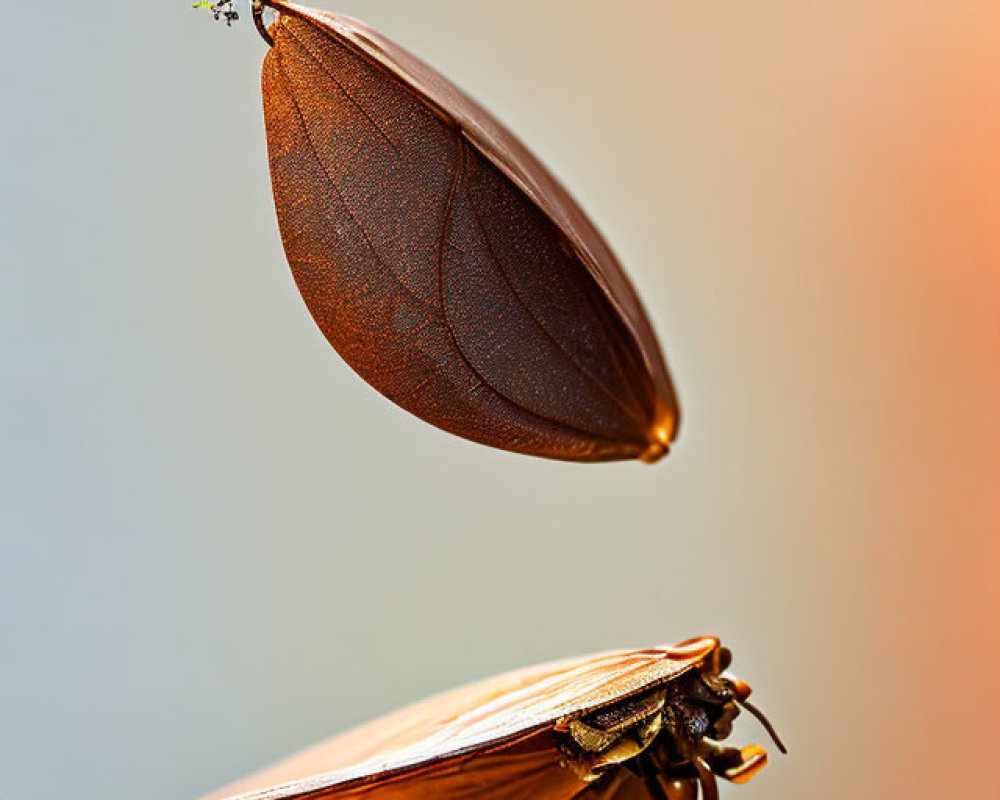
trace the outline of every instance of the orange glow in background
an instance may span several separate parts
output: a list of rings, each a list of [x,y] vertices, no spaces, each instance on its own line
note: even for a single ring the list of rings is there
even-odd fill
[[[738,3],[347,0],[315,3],[364,19],[436,65],[504,118],[569,185],[623,259],[661,336],[676,382],[684,419],[670,455],[656,465],[573,466],[520,458],[461,442],[407,416],[363,386],[323,343],[295,292],[280,250],[269,193],[258,83],[262,44],[247,20],[229,32],[177,1],[138,10],[26,2],[8,11],[4,64],[10,80],[0,150],[8,155],[0,211],[4,248],[0,295],[4,376],[0,513],[0,761],[6,790],[16,797],[193,798],[309,743],[430,693],[496,672],[564,655],[717,634],[790,748],[748,785],[722,787],[727,799],[995,798],[1000,627],[1000,5],[992,2]],[[753,720],[738,723],[733,744],[767,743]]]

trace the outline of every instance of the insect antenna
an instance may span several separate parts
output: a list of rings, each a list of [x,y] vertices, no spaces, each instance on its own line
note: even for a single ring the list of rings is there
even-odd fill
[[[742,701],[735,701],[740,706],[756,718],[762,725],[768,733],[779,750],[783,754],[787,754],[787,749],[772,724],[760,710],[750,702],[744,700]]]

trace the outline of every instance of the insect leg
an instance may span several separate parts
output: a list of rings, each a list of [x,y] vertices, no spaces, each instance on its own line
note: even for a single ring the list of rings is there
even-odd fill
[[[692,777],[678,777],[677,770],[664,763],[655,750],[647,750],[641,756],[625,764],[636,775],[644,780],[651,800],[698,800],[698,780]]]
[[[701,757],[697,756],[691,762],[698,774],[698,782],[700,786],[702,800],[719,800],[718,785],[711,770]]]
[[[698,783],[696,779],[669,779],[659,776],[654,780],[660,794],[654,794],[650,787],[650,795],[653,800],[689,800],[698,800]]]
[[[715,774],[733,783],[744,783],[748,781],[766,766],[768,760],[766,752],[758,746],[750,746],[740,749],[729,747],[723,747],[708,740],[703,740],[700,744],[698,750],[698,758]]]
[[[644,778],[650,800],[672,800],[666,792],[657,776],[650,775]]]

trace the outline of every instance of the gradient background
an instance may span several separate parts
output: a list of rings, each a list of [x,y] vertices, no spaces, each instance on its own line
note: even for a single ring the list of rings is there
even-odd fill
[[[5,8],[0,304],[3,387],[0,420],[0,796],[15,798],[191,798],[330,733],[456,683],[552,657],[716,633],[736,651],[736,666],[792,747],[751,785],[724,789],[739,799],[996,797],[995,734],[1000,643],[1000,6],[994,2],[746,3],[348,0],[324,6],[361,17],[426,58],[494,109],[560,174],[616,247],[652,313],[674,371],[686,419],[678,446],[662,465],[574,466],[503,454],[444,435],[393,407],[358,380],[327,347],[297,297],[280,249],[268,184],[258,83],[263,46],[247,20],[229,32],[183,2],[62,2]],[[746,720],[736,740],[764,742],[764,732]]]

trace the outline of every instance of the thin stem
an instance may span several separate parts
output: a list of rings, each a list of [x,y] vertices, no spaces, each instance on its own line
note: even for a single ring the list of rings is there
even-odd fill
[[[263,13],[265,4],[263,0],[253,0],[252,6],[254,23],[261,36],[270,48],[274,46],[274,40],[267,28],[263,18]]]

